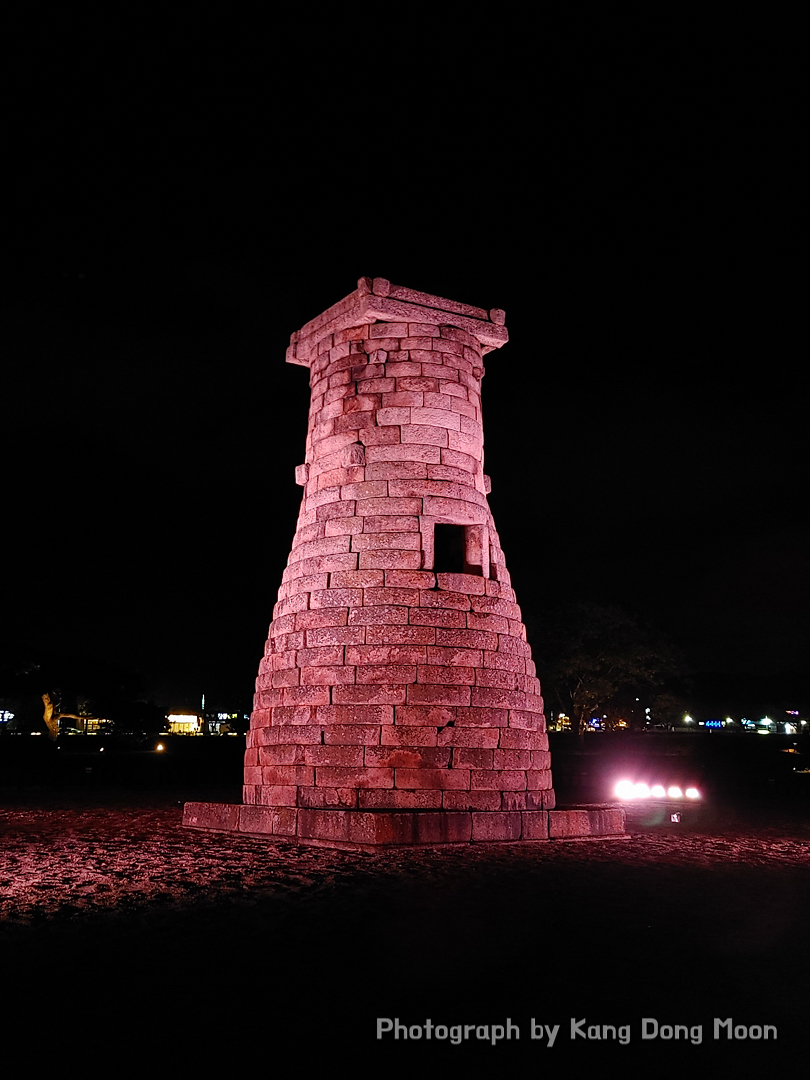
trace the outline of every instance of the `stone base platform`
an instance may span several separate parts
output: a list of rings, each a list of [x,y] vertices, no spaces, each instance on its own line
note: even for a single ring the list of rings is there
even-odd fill
[[[487,812],[415,811],[366,811],[272,807],[245,804],[189,803],[184,805],[183,822],[184,827],[213,831],[229,832],[275,840],[372,852],[384,847],[528,841],[626,838],[624,809],[594,806],[543,811]]]

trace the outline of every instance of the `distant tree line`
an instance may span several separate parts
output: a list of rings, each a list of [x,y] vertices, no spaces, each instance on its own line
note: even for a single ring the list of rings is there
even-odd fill
[[[547,710],[568,715],[573,733],[582,734],[592,717],[598,717],[609,728],[622,720],[630,727],[643,727],[650,723],[674,724],[682,717],[686,707],[684,693],[687,670],[685,658],[675,645],[657,630],[619,608],[581,602],[553,608],[544,612],[542,618],[528,624],[527,628]]]
[[[14,714],[13,719],[0,727],[12,731],[41,731],[55,737],[60,726],[78,727],[85,718],[107,718],[116,730],[158,732],[164,727],[165,711],[147,699],[139,672],[91,658],[39,652],[17,645],[3,645],[0,649],[0,708]]]

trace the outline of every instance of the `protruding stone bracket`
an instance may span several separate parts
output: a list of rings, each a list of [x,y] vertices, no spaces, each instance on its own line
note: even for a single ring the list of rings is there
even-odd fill
[[[359,443],[355,443],[347,446],[340,452],[340,457],[341,463],[344,467],[361,466],[366,464],[366,458],[365,447]]]
[[[308,482],[309,476],[309,464],[302,464],[295,467],[295,476],[296,484],[303,487]]]
[[[285,361],[288,363],[306,367],[309,367],[309,361],[298,357],[296,353],[296,348],[294,344],[292,344],[286,349]]]

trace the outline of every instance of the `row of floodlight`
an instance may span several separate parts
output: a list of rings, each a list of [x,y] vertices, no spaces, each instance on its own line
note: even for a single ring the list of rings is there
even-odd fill
[[[625,800],[646,799],[671,799],[675,800],[685,798],[694,800],[702,798],[697,787],[689,786],[684,789],[678,785],[670,785],[666,787],[662,784],[655,784],[649,785],[642,782],[634,782],[626,779],[618,782],[615,787],[614,792],[617,798]]]

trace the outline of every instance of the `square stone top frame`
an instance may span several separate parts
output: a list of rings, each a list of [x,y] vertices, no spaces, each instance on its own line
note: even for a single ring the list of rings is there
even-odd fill
[[[486,310],[392,284],[386,278],[359,278],[357,289],[292,334],[286,357],[287,362],[307,367],[317,355],[318,343],[328,336],[348,328],[382,321],[452,326],[465,331],[477,340],[484,354],[502,346],[508,339],[504,312],[499,309]]]

